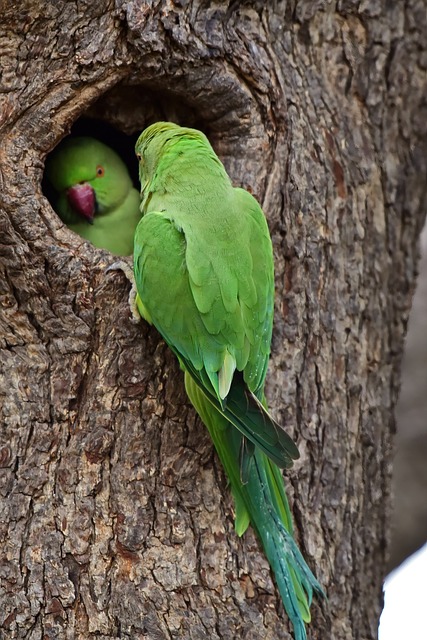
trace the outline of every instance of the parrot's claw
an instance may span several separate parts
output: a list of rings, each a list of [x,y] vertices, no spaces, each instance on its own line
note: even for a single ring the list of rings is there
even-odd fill
[[[131,266],[127,262],[123,260],[119,260],[108,266],[105,271],[107,273],[111,271],[118,270],[122,270],[125,275],[132,285],[133,285],[135,281],[134,279],[133,270]]]
[[[138,309],[136,300],[137,296],[137,292],[133,270],[128,263],[123,260],[120,260],[107,267],[106,272],[117,270],[121,270],[124,274],[131,284],[131,291],[130,289],[128,300],[131,313],[131,319],[132,323],[137,324],[141,321],[141,317]]]

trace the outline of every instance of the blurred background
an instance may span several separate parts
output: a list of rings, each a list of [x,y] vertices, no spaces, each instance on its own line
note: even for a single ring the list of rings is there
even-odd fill
[[[419,275],[409,322],[402,371],[402,385],[397,411],[397,435],[393,485],[395,500],[390,565],[390,573],[385,582],[385,603],[379,630],[379,640],[395,640],[405,638],[427,639],[427,630],[424,620],[424,611],[427,601],[426,577],[427,573],[427,346],[427,224],[421,236],[421,259],[419,265]]]

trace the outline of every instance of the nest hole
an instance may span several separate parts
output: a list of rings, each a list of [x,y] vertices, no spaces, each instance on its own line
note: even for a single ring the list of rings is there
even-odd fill
[[[209,128],[197,114],[191,106],[171,92],[160,92],[141,86],[127,86],[122,84],[115,87],[101,97],[83,113],[70,127],[69,137],[75,137],[86,136],[95,138],[109,146],[118,153],[127,166],[135,187],[139,189],[138,170],[135,154],[135,144],[140,133],[148,126],[156,121],[165,120],[175,122],[183,126],[198,128],[209,136]],[[47,181],[43,179],[43,191],[51,202]]]
[[[197,128],[209,135],[209,129],[191,106],[171,92],[154,90],[143,86],[133,86],[121,84],[104,94],[94,103],[74,122],[69,127],[69,134],[64,138],[83,137],[95,138],[110,147],[119,155],[126,165],[134,187],[139,191],[138,165],[135,154],[135,143],[142,130],[154,122],[162,120],[171,121],[181,125]],[[42,182],[42,190],[55,212],[55,203],[58,197],[45,175]],[[47,161],[56,148],[47,157]]]

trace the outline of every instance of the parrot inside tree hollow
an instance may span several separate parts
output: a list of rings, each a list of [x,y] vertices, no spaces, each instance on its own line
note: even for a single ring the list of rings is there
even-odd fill
[[[251,523],[258,534],[274,574],[287,613],[292,623],[296,640],[306,640],[305,622],[310,622],[310,607],[313,591],[323,596],[322,589],[304,560],[294,540],[292,522],[280,468],[288,468],[299,455],[296,444],[267,412],[264,389],[272,331],[274,294],[272,245],[265,217],[257,201],[245,190],[234,187],[204,133],[165,122],[158,122],[148,127],[138,139],[136,147],[141,185],[141,219],[136,230],[134,244],[134,276],[137,293],[135,301],[140,315],[155,326],[177,357],[184,372],[188,396],[208,429],[228,477],[235,503],[235,529],[241,536]]]
[[[88,137],[69,137],[60,144],[49,157],[46,163],[46,179],[53,193],[52,206],[69,228],[99,248],[105,248],[115,254],[123,256],[130,255],[133,250],[134,231],[141,217],[140,208],[140,197],[138,191],[134,188],[126,165],[115,151],[98,140]]]

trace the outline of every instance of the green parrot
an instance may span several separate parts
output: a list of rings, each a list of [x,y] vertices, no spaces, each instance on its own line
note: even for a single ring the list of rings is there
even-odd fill
[[[296,640],[306,640],[305,623],[310,621],[310,608],[313,592],[323,596],[322,588],[308,567],[294,540],[291,516],[285,492],[281,468],[288,468],[299,455],[296,445],[267,411],[264,388],[269,356],[273,322],[274,282],[272,245],[265,217],[257,201],[245,190],[233,186],[224,168],[204,134],[196,130],[165,122],[158,122],[148,127],[139,137],[136,147],[141,185],[141,219],[135,232],[134,255],[135,304],[140,315],[155,326],[177,357],[184,372],[188,396],[209,431],[220,459],[228,476],[235,503],[235,530],[241,536],[251,523],[259,536],[272,569],[287,613],[292,623]]]
[[[49,157],[46,163],[45,177],[52,196],[52,206],[69,228],[99,248],[104,248],[117,255],[126,256],[132,254],[135,229],[141,217],[139,192],[134,188],[125,163],[113,150],[98,140],[88,137],[71,137],[63,141]]]

